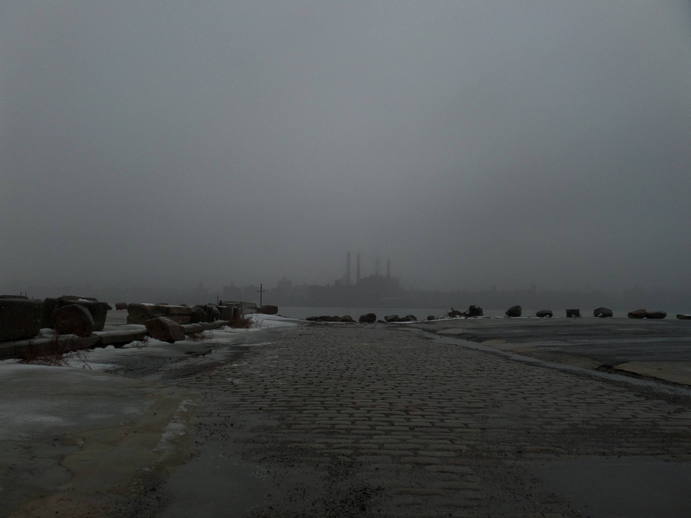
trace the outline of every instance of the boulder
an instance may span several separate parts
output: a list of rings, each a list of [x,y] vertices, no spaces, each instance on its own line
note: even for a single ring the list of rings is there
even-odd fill
[[[178,340],[185,340],[185,332],[183,326],[171,319],[166,317],[157,317],[144,322],[149,336],[162,341],[172,343]]]
[[[191,314],[191,323],[197,323],[207,321],[207,311],[202,305],[197,305],[193,307],[192,306],[190,316]]]
[[[15,297],[3,297],[0,301],[0,341],[18,340],[32,338],[38,334],[41,327],[43,305],[41,301]]]
[[[89,337],[95,329],[95,324],[92,315],[87,308],[80,304],[69,304],[58,308],[53,312],[54,328],[57,334],[74,334],[80,337]]]
[[[405,316],[401,317],[397,315],[388,315],[384,317],[385,321],[390,323],[394,323],[409,322],[417,321],[417,319],[415,315],[410,314]]]
[[[84,306],[91,314],[94,320],[94,331],[100,331],[104,329],[108,311],[112,309],[110,305],[104,302],[96,301],[90,301],[88,302],[80,302],[77,304]]]
[[[351,323],[355,323],[355,320],[349,315],[344,315],[340,317],[341,322]]]
[[[376,314],[372,313],[368,313],[360,316],[358,321],[361,323],[375,323],[377,319]]]
[[[232,321],[236,320],[242,317],[242,307],[237,305],[233,306],[229,306],[218,306],[221,316],[221,320]]]
[[[342,317],[338,316],[320,315],[318,316],[314,316],[306,317],[305,321],[306,320],[308,321],[319,322],[340,322]]]
[[[427,321],[433,321],[437,319],[434,315],[428,315],[426,318]]]
[[[221,314],[219,310],[216,305],[210,304],[208,304],[204,306],[206,312],[208,320],[208,322],[212,322],[220,319]]]
[[[278,306],[272,305],[263,305],[258,308],[257,312],[262,314],[273,315],[277,314],[278,312]]]
[[[42,309],[41,328],[54,328],[54,320],[53,316],[54,312],[59,306],[59,298],[46,298],[43,302]]]
[[[594,317],[601,318],[609,318],[613,317],[613,312],[611,309],[604,307],[598,307],[593,310],[593,313]]]
[[[478,306],[474,305],[470,305],[467,311],[466,312],[466,316],[469,317],[478,317],[483,316],[484,312],[482,308]]]
[[[567,309],[565,310],[567,319],[568,318],[581,318],[580,309],[575,308],[571,308],[573,309]]]
[[[148,320],[155,317],[154,309],[155,305],[151,304],[132,303],[127,306],[128,313],[127,318],[127,324],[144,324]]]
[[[154,310],[157,316],[164,316],[181,324],[191,323],[193,310],[192,308],[186,305],[177,305],[164,304],[155,306]]]
[[[544,310],[540,310],[536,312],[536,317],[541,318],[551,318],[553,317],[553,313],[551,310],[545,309]]]
[[[456,310],[452,307],[448,313],[448,317],[453,318],[457,318],[465,316],[463,312]]]
[[[157,304],[130,304],[126,307],[128,311],[127,324],[145,324],[146,321],[154,318],[164,316],[179,323],[188,323],[192,322],[193,318],[194,309],[187,306],[179,305]]]
[[[638,309],[628,313],[628,318],[633,319],[641,319],[645,318],[647,314],[647,310],[645,309]]]
[[[677,314],[676,317],[677,319],[684,320],[691,320],[691,314]]]
[[[127,303],[123,302],[119,302],[115,304],[115,309],[118,310],[126,310],[128,305]]]
[[[519,305],[515,305],[517,306],[513,306],[506,310],[505,315],[508,317],[520,317],[522,314],[522,307]]]
[[[646,319],[665,319],[667,315],[666,312],[660,311],[654,311],[650,312],[647,312],[645,316]]]
[[[205,329],[201,323],[192,323],[188,324],[180,324],[184,331],[186,335],[196,335],[202,333]]]

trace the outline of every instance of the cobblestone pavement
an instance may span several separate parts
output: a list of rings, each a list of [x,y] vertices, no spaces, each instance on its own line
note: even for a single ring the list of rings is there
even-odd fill
[[[161,516],[246,516],[250,517],[357,516],[417,517],[466,516],[564,517],[598,515],[599,508],[540,476],[551,465],[581,466],[585,480],[596,480],[599,472],[589,472],[589,462],[631,461],[623,471],[635,470],[636,461],[666,465],[672,482],[663,484],[670,494],[650,496],[655,516],[690,516],[691,502],[684,490],[691,481],[691,399],[682,394],[676,396],[571,372],[524,363],[438,340],[420,331],[381,327],[331,327],[313,326],[271,334],[269,345],[243,349],[234,360],[176,379],[176,384],[193,389],[200,395],[192,425],[198,456],[173,474],[164,490],[166,505]],[[642,478],[628,488],[630,504],[646,490],[649,480]],[[630,517],[626,501],[608,503]]]

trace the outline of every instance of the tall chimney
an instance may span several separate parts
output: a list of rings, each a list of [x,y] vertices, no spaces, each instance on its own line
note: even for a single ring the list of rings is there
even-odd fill
[[[380,275],[380,258],[378,257],[376,257],[375,262],[375,275],[378,276]]]
[[[361,278],[360,256],[360,253],[357,253],[356,258],[356,282],[359,283]]]
[[[351,254],[349,250],[347,253],[346,278],[345,280],[348,287],[351,283]]]
[[[386,268],[386,277],[389,278],[391,277],[391,263],[390,259],[387,259]]]

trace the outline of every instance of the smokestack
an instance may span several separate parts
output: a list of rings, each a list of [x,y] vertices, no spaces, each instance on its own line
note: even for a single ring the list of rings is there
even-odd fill
[[[346,285],[350,286],[351,282],[351,254],[349,250],[347,253],[346,275]]]
[[[387,259],[386,268],[386,277],[389,278],[391,277],[391,263],[390,259]]]
[[[378,276],[380,275],[380,258],[378,257],[376,257],[375,262],[375,275]]]
[[[357,253],[356,258],[356,282],[359,283],[361,278],[360,258],[360,253]]]

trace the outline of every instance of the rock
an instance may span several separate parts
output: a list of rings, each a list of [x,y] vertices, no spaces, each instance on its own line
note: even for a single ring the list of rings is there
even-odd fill
[[[579,318],[581,317],[580,310],[575,308],[571,309],[566,309],[566,317],[569,318]]]
[[[218,320],[220,320],[221,315],[219,310],[215,305],[211,304],[208,304],[204,306],[206,312],[208,320],[208,322],[212,322]]]
[[[128,305],[127,303],[123,302],[119,302],[115,304],[115,309],[118,310],[126,310]]]
[[[319,322],[342,322],[342,317],[336,315],[332,316],[326,315],[323,315],[319,316],[314,316],[308,317],[304,320]]]
[[[368,313],[360,316],[358,321],[361,323],[375,323],[377,319],[376,314],[374,313]]]
[[[433,321],[437,319],[434,315],[428,315],[426,318],[427,321]]]
[[[551,310],[545,309],[544,310],[540,310],[536,312],[536,316],[540,318],[551,318],[553,317],[553,313]]]
[[[191,323],[197,323],[206,321],[207,317],[207,311],[202,305],[197,305],[191,308],[190,319],[191,317]]]
[[[272,305],[263,305],[258,308],[257,312],[262,314],[273,315],[277,314],[278,312],[278,306]]]
[[[461,311],[456,310],[452,307],[448,313],[448,317],[453,318],[457,318],[465,316],[464,313],[460,312]]]
[[[166,317],[157,317],[144,322],[148,333],[153,338],[171,343],[176,341],[185,339],[185,334],[184,329],[178,322]]]
[[[522,314],[522,307],[518,305],[510,307],[505,313],[507,317],[520,317]]]
[[[98,338],[98,345],[104,347],[111,345],[119,347],[136,340],[143,340],[146,336],[146,330],[118,329],[115,330],[95,332],[93,336]]]
[[[56,309],[69,305],[77,304],[82,306],[89,311],[94,321],[94,331],[100,331],[104,329],[108,310],[112,309],[108,303],[99,301],[92,297],[64,296],[57,298],[46,298],[43,302],[43,306],[41,328],[55,328],[55,321],[54,317]]]
[[[43,302],[41,324],[41,328],[54,328],[54,320],[53,316],[54,312],[59,306],[59,299],[55,298],[46,298]]]
[[[684,320],[691,320],[691,314],[677,314],[676,317],[677,319]]]
[[[593,313],[594,317],[601,318],[609,318],[613,317],[613,312],[611,309],[604,307],[598,307],[593,310]]]
[[[38,334],[41,327],[43,306],[42,301],[15,297],[3,297],[0,301],[0,341],[17,340],[32,338]]]
[[[647,310],[645,309],[638,309],[628,313],[628,318],[633,319],[641,319],[645,318],[647,314]]]
[[[56,308],[53,314],[54,328],[57,334],[74,334],[80,337],[89,337],[95,329],[95,325],[93,317],[87,308],[80,304],[70,304]]]
[[[220,320],[231,321],[238,319],[242,315],[240,306],[221,305],[216,307],[219,309],[220,315]]]
[[[667,315],[666,312],[660,311],[654,311],[650,312],[647,312],[645,316],[646,319],[665,319]]]
[[[146,321],[160,316],[165,316],[179,323],[190,323],[193,319],[194,309],[187,306],[179,305],[155,304],[130,304],[126,307],[128,311],[127,324],[145,324]]]
[[[342,316],[341,317],[341,322],[351,323],[355,323],[355,320],[349,315],[344,315]]]
[[[148,320],[155,317],[154,310],[154,305],[150,304],[130,303],[127,307],[128,314],[127,319],[127,324],[144,324]]]
[[[484,312],[482,308],[478,306],[472,305],[471,304],[466,312],[466,316],[469,317],[478,317],[483,316]]]
[[[77,304],[84,306],[91,314],[94,320],[94,331],[100,331],[104,329],[107,316],[107,312],[111,309],[110,305],[104,302],[96,301],[91,301],[87,302],[80,302]]]
[[[414,315],[410,314],[403,317],[393,314],[395,315],[388,315],[384,317],[385,321],[390,323],[394,323],[409,322],[417,321],[417,317]]]
[[[188,324],[180,324],[184,331],[185,335],[197,335],[203,332],[205,327],[200,323],[192,323]]]

